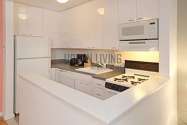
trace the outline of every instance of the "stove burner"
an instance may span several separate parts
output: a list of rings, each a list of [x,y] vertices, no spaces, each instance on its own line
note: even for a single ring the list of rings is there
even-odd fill
[[[141,82],[147,81],[149,79],[138,78],[138,81]]]
[[[127,76],[123,75],[122,78],[133,79],[135,79],[135,76]]]
[[[139,84],[141,84],[141,82],[131,81],[131,84],[135,86]]]
[[[121,82],[128,82],[128,79],[126,78],[114,78],[114,81]]]

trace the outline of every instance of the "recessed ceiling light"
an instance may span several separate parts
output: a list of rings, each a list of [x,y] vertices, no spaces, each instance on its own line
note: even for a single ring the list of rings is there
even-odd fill
[[[105,13],[105,9],[103,8],[98,8],[97,11],[100,15],[104,15]]]
[[[57,0],[57,2],[62,3],[66,3],[70,0]]]

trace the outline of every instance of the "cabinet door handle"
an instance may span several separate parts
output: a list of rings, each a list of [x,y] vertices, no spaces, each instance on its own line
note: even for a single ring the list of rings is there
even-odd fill
[[[146,44],[146,42],[128,42],[128,44]]]
[[[134,19],[130,19],[127,21],[131,22],[136,21]]]
[[[101,96],[101,94],[97,93],[96,94],[97,96]]]
[[[143,17],[139,17],[139,18],[136,19],[138,20],[143,20],[144,18]]]
[[[57,69],[57,70],[62,72],[66,72],[66,70],[61,69]]]
[[[101,84],[97,83],[97,86],[103,86]]]

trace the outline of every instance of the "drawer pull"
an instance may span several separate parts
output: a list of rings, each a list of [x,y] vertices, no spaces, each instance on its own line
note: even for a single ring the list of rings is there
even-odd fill
[[[143,17],[139,17],[139,18],[136,19],[138,20],[143,20],[144,18]]]
[[[101,94],[97,93],[96,94],[97,96],[101,96]]]
[[[132,22],[136,20],[130,19],[127,21]]]
[[[128,44],[146,44],[146,42],[128,42]]]

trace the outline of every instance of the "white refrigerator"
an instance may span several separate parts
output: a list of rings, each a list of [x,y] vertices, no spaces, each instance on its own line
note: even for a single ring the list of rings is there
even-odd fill
[[[24,73],[32,73],[42,75],[46,77],[50,77],[50,72],[51,58],[50,45],[51,45],[48,39],[43,37],[38,37],[20,36],[15,36],[15,103],[14,110],[15,108],[15,113],[19,113],[19,92],[20,90],[18,73],[19,74],[23,72]]]

